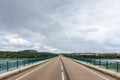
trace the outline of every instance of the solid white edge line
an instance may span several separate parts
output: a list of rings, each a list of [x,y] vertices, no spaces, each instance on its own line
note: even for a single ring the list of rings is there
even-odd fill
[[[17,80],[19,80],[30,74],[35,71],[38,70],[38,69],[43,67],[51,62],[51,61],[47,63],[46,63],[35,69],[22,76],[16,79]]]
[[[110,80],[105,77],[93,71],[86,67],[82,65],[82,67],[95,74],[99,76],[100,77],[101,77],[106,80]],[[80,65],[79,64],[79,66],[80,66]]]

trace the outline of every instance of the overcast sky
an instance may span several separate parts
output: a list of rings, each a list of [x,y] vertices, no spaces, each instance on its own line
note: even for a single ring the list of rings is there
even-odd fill
[[[40,51],[61,52],[120,52],[120,0],[0,0],[0,50],[15,50],[15,51],[28,49],[32,49]]]

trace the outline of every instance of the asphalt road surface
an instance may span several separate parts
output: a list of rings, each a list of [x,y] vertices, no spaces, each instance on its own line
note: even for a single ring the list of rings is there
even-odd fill
[[[59,57],[52,59],[52,60],[40,65],[28,70],[13,76],[8,78],[9,79],[4,79],[7,80],[117,80],[109,76],[94,70],[86,67],[75,62],[67,58],[60,56]]]

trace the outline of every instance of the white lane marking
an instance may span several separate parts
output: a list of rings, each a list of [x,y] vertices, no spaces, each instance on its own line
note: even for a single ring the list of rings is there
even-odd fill
[[[19,80],[30,74],[35,71],[43,67],[51,62],[51,61],[47,63],[46,63],[39,67],[33,70],[22,76],[16,79],[17,80]]]
[[[64,80],[64,73],[62,71],[62,80]]]
[[[61,69],[63,72],[63,65],[61,61]]]
[[[63,67],[62,61],[61,63],[61,70],[62,70],[61,74],[62,76],[62,80],[64,80],[64,76]]]
[[[99,76],[100,77],[101,77],[106,80],[110,80],[105,77],[93,71],[88,68],[87,68],[82,65],[82,67],[95,74]],[[79,64],[79,66],[80,66],[80,65]]]

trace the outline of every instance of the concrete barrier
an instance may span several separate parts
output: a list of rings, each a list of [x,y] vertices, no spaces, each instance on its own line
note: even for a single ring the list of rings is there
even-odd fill
[[[29,69],[39,65],[42,64],[43,64],[53,59],[52,57],[51,59],[49,59],[35,63],[27,66],[16,69],[10,71],[4,72],[6,73],[1,73],[0,76],[0,80],[1,80],[5,79],[9,77],[17,74]]]
[[[79,61],[74,59],[72,59],[73,61],[78,63],[82,65],[90,68],[98,71],[110,76],[116,78],[118,80],[120,80],[120,73],[112,71],[102,68],[100,68],[100,67],[89,64],[88,64],[84,62]],[[71,59],[71,58],[70,57],[70,59]]]

